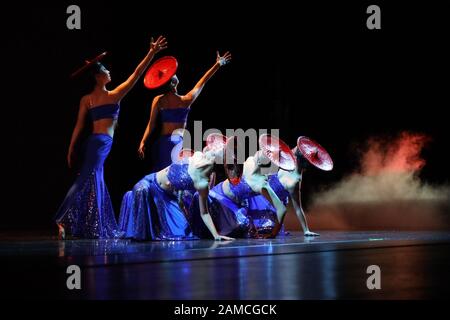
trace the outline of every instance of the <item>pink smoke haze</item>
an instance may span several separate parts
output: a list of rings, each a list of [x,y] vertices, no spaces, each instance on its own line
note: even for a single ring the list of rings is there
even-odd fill
[[[367,150],[363,155],[361,161],[361,173],[364,175],[377,175],[387,173],[394,173],[417,172],[425,165],[425,161],[420,155],[422,150],[427,143],[431,141],[430,137],[423,134],[418,134],[402,132],[399,136],[391,141],[372,138],[367,142]]]
[[[428,135],[407,132],[403,132],[393,138],[371,137],[360,151],[360,159],[358,167],[350,174],[337,183],[323,191],[314,195],[311,207],[306,210],[311,229],[337,229],[341,230],[384,229],[423,230],[428,229],[449,229],[450,197],[450,188],[446,186],[432,186],[421,181],[418,174],[426,163],[421,157],[421,151],[432,140]],[[287,229],[298,230],[300,227],[293,214],[286,216]],[[358,154],[356,149],[351,154]]]

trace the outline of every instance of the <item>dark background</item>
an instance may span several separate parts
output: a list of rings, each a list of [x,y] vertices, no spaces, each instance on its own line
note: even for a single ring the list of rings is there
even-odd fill
[[[5,39],[3,85],[3,119],[2,134],[5,153],[2,228],[53,228],[53,216],[75,178],[76,171],[67,169],[66,154],[77,113],[79,99],[84,93],[79,82],[69,80],[69,75],[87,59],[107,50],[110,54],[104,61],[113,78],[110,88],[124,81],[146,54],[151,36],[162,34],[168,38],[169,48],[158,55],[175,55],[179,61],[180,94],[187,92],[215,61],[215,51],[231,50],[233,62],[217,72],[193,106],[189,119],[188,128],[192,127],[194,120],[203,120],[203,129],[250,128],[280,128],[280,137],[293,146],[299,134],[309,136],[319,141],[332,154],[336,169],[329,173],[311,170],[305,178],[304,186],[306,205],[311,192],[340,179],[355,168],[358,159],[353,146],[373,135],[393,135],[404,130],[429,134],[434,139],[423,152],[427,163],[421,173],[423,181],[435,184],[447,183],[449,179],[447,149],[449,65],[448,32],[446,10],[438,1],[417,3],[398,1],[394,3],[355,1],[304,2],[280,1],[264,4],[260,2],[193,2],[189,3],[132,1],[111,3],[106,1],[84,2],[83,1],[19,3],[9,6],[3,13]],[[146,89],[141,80],[122,102],[121,113],[112,151],[105,165],[105,177],[118,216],[121,196],[149,171],[149,161],[138,161],[137,148],[149,117],[150,103],[156,93]],[[82,30],[66,29],[66,7],[76,3],[82,8]],[[366,29],[366,7],[371,4],[379,4],[382,12],[382,30]]]

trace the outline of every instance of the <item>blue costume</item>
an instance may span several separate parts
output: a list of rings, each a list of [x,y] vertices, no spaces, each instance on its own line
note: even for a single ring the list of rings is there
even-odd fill
[[[231,193],[234,195],[234,200],[229,198],[223,191],[223,182],[219,184],[209,191],[208,203],[209,211],[217,230],[219,234],[234,237],[240,237],[251,238],[258,234],[262,234],[271,233],[277,222],[277,218],[276,211],[269,201],[263,196],[253,191],[243,176],[237,185],[229,184]],[[202,238],[207,238],[211,236],[205,225],[201,223],[200,212],[198,202],[198,193],[193,198],[190,210],[194,234]],[[280,199],[286,205],[289,195],[280,182],[277,175],[271,175],[268,180],[270,185]],[[283,228],[279,233],[283,235],[285,233]]]
[[[270,203],[266,201],[264,197],[253,191],[246,181],[243,176],[237,185],[229,184],[230,190],[234,197],[234,199],[229,198],[223,191],[223,181],[210,190],[208,200],[209,211],[217,230],[219,234],[234,237],[241,237],[250,238],[254,236],[256,232],[255,226],[252,218],[249,214],[250,209],[255,212],[258,210],[270,211]],[[200,223],[201,221],[198,202],[198,193],[194,197],[190,210],[194,232],[198,236],[203,238],[207,237],[211,237],[204,225]]]
[[[276,213],[276,209],[272,205],[263,195],[258,195],[251,198],[248,205],[247,215],[252,222],[253,225],[259,234],[271,233],[276,224],[278,219]],[[289,193],[284,187],[279,180],[278,174],[273,174],[268,177],[268,182],[270,186],[277,196],[283,203],[285,205],[287,205],[289,197]],[[281,235],[286,235],[290,233],[284,231],[284,224],[278,234]]]
[[[223,192],[223,181],[209,191],[208,200],[208,209],[214,224],[219,234],[234,237],[246,237],[250,229],[250,222],[247,216],[247,207],[244,205],[236,203]],[[190,213],[193,231],[195,235],[201,238],[212,238],[212,235],[203,222],[200,215],[199,198],[198,192],[193,197],[189,212]],[[243,194],[238,194],[238,196],[243,196]]]
[[[125,194],[122,202],[119,223],[121,231],[125,232],[125,237],[140,240],[192,240],[198,238],[193,235],[187,214],[180,208],[178,198],[178,191],[184,191],[195,192],[195,188],[191,177],[188,172],[188,164],[181,164],[175,163],[170,165],[167,177],[172,187],[172,191],[167,191],[161,188],[154,173],[147,175],[135,185],[133,189]]]
[[[282,202],[286,205],[288,201],[288,199],[290,195],[289,193],[284,187],[281,183],[278,177],[278,174],[271,174],[273,175],[269,175],[268,180],[270,186],[275,193]]]
[[[122,236],[118,229],[110,197],[104,180],[103,169],[103,164],[109,153],[113,142],[113,138],[107,134],[91,134],[88,138],[85,145],[86,149],[84,161],[79,175],[67,194],[56,215],[56,223],[61,224],[65,229],[66,233],[75,237],[86,238],[116,238]],[[89,113],[92,121],[108,118],[117,119],[120,108],[120,104],[108,104],[95,107],[89,109]]]
[[[169,134],[160,136],[158,140],[154,144],[151,149],[152,164],[153,164],[152,172],[157,172],[167,167],[172,163],[171,154],[173,147],[182,141],[182,136]],[[161,121],[164,123],[186,123],[190,109],[189,107],[185,108],[168,108],[160,109]]]

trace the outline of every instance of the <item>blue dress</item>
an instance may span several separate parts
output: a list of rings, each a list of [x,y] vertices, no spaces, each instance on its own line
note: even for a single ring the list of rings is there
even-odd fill
[[[121,233],[118,229],[110,197],[104,180],[103,167],[104,162],[110,152],[113,142],[113,138],[106,134],[91,134],[85,143],[85,155],[81,170],[76,180],[68,192],[62,204],[58,210],[55,219],[57,224],[61,224],[64,227],[66,234],[74,237],[95,239],[114,238],[120,237]],[[120,107],[119,104],[109,104],[92,108],[88,111],[93,121],[105,118],[110,118],[117,119]]]
[[[258,234],[270,234],[278,222],[278,219],[276,214],[276,210],[268,200],[263,195],[258,195],[251,198],[248,205],[247,215],[252,222],[255,229],[257,230]],[[287,205],[289,198],[289,193],[280,182],[277,174],[273,174],[268,177],[268,181],[270,186],[277,196],[283,203],[285,205]],[[289,233],[284,230],[284,224],[278,234],[281,235],[286,235]]]
[[[209,191],[208,200],[208,209],[214,224],[219,234],[222,235],[239,238],[247,236],[251,228],[250,222],[247,216],[247,208],[245,205],[237,204],[224,193],[222,188],[223,182],[221,182]],[[197,192],[193,197],[189,211],[190,213],[193,231],[195,235],[201,238],[213,238],[203,221],[200,214],[199,197]]]
[[[210,190],[208,198],[208,203],[209,211],[218,232],[223,235],[240,238],[250,238],[256,235],[256,230],[252,218],[249,214],[249,209],[255,210],[262,207],[268,212],[270,208],[270,204],[263,198],[265,202],[257,201],[258,193],[254,192],[243,177],[237,185],[229,184],[230,190],[234,196],[234,199],[229,198],[223,191],[223,181]],[[201,238],[206,238],[211,237],[210,233],[201,222],[198,200],[198,194],[195,194],[190,210],[194,233]]]
[[[152,167],[152,172],[157,172],[167,167],[172,164],[171,153],[172,149],[179,143],[183,141],[182,136],[176,135],[168,134],[170,135],[162,135],[156,140],[151,149]],[[161,119],[163,123],[186,123],[190,108],[165,108],[160,110]]]
[[[192,179],[189,175],[188,170],[188,164],[179,164],[175,163],[169,166],[168,179],[172,186],[173,191],[167,191],[161,188],[156,178],[156,173],[149,174],[137,183],[132,190],[127,192],[123,197],[119,222],[120,230],[125,233],[125,237],[137,240],[193,240],[198,238],[193,235],[189,220],[188,214],[179,206],[178,191],[183,191],[196,192]]]
[[[252,238],[259,234],[270,234],[276,225],[278,220],[275,209],[265,197],[253,191],[244,178],[241,178],[240,182],[236,185],[229,183],[230,189],[234,196],[234,200],[229,198],[223,191],[223,181],[210,190],[208,200],[209,211],[217,230],[222,235],[240,238]],[[190,208],[190,212],[194,234],[202,238],[208,238],[212,236],[201,221],[198,202],[198,194],[195,194]],[[286,204],[288,199],[289,194],[284,188],[279,181],[277,175],[269,176],[269,183],[272,188],[280,199]],[[283,227],[279,234],[283,235],[286,234]]]

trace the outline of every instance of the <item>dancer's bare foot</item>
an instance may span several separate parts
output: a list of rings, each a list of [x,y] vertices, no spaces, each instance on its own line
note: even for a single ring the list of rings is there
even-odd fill
[[[304,234],[305,237],[314,237],[321,236],[317,233],[316,233],[309,231],[305,231]]]

